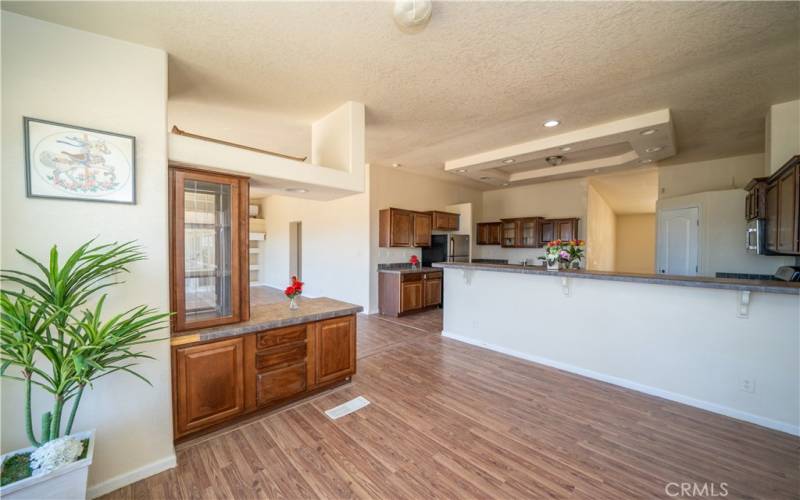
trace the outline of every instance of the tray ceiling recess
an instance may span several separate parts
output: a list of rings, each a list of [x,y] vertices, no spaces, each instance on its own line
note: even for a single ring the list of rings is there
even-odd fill
[[[676,149],[673,126],[669,109],[657,111],[530,141],[456,159],[445,161],[445,171],[496,187],[502,187],[593,175],[650,166],[659,161],[675,155]]]

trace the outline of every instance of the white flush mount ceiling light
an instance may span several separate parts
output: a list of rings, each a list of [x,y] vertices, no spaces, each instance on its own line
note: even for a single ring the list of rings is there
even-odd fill
[[[653,153],[661,151],[664,148],[660,146],[656,147],[647,148],[645,151],[647,153]]]
[[[543,125],[544,126],[548,128],[556,127],[560,124],[560,120],[551,119],[544,122]]]
[[[457,172],[460,173],[465,173],[468,171],[465,169],[458,169]]]
[[[502,163],[507,164],[511,164],[515,162],[515,159],[511,158],[507,158],[502,161]]]
[[[308,189],[302,188],[287,188],[285,189],[287,192],[298,193],[307,193],[308,191]]]
[[[392,163],[391,167],[392,166],[394,168],[398,168],[402,166],[402,164],[400,163]]]
[[[394,4],[393,17],[396,24],[401,31],[411,34],[420,32],[425,28],[431,18],[432,10],[432,0],[396,0]]]
[[[654,134],[657,130],[655,129],[647,129],[640,132],[640,135],[642,135],[646,136]]]
[[[572,147],[568,146],[565,146],[560,148],[560,150],[563,152],[567,152],[572,150]]]

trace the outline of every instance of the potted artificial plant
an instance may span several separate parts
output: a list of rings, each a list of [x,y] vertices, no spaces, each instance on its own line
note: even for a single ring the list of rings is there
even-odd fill
[[[41,263],[26,253],[16,251],[35,267],[37,271],[1,270],[3,289],[0,294],[0,376],[24,383],[24,426],[31,447],[2,455],[2,498],[85,498],[88,468],[91,464],[94,445],[94,431],[73,433],[73,426],[83,392],[98,378],[117,372],[126,372],[150,383],[133,368],[140,359],[153,358],[137,350],[140,345],[162,339],[148,339],[146,335],[165,327],[169,313],[160,313],[145,306],[139,306],[104,320],[103,309],[107,294],[102,294],[92,308],[84,305],[101,290],[116,284],[111,278],[128,271],[127,265],[145,258],[141,248],[133,242],[96,245],[92,239],[81,246],[61,264],[56,246],[51,249],[49,262]],[[41,416],[41,428],[37,436],[32,421],[31,393],[33,385],[53,395],[53,407]]]

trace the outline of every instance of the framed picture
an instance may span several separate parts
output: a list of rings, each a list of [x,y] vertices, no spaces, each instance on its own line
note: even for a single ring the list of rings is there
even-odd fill
[[[32,197],[135,204],[135,137],[31,118],[23,117],[26,163],[26,182],[27,196]]]

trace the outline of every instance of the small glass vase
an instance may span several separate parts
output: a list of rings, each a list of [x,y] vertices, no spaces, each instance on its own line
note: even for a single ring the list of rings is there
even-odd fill
[[[298,310],[299,308],[299,306],[297,302],[296,297],[290,297],[289,309],[292,310]]]

